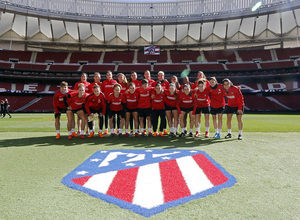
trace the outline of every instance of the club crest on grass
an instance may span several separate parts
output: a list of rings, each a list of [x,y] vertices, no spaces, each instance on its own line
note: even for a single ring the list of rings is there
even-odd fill
[[[107,202],[115,204],[121,207],[142,215],[148,217],[161,212],[167,209],[217,192],[221,189],[233,186],[236,183],[236,179],[204,152],[195,150],[175,150],[147,149],[145,150],[119,150],[99,151],[95,153],[88,159],[63,178],[62,183],[71,188],[87,193],[92,196],[99,198]]]

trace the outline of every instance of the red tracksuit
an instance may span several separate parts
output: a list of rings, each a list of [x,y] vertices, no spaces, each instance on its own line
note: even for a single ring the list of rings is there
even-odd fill
[[[87,97],[86,101],[85,108],[89,116],[91,113],[90,108],[95,110],[99,110],[102,109],[102,114],[105,115],[106,111],[106,104],[105,100],[104,95],[103,93],[100,93],[99,96],[95,96],[95,94],[92,94]]]
[[[115,97],[113,93],[109,95],[107,100],[107,104],[110,104],[110,107],[111,111],[115,111],[115,112],[123,110],[123,106],[122,103],[126,103],[126,99],[124,95],[122,94],[119,95],[119,97]]]
[[[139,93],[135,91],[132,95],[130,92],[124,94],[126,98],[126,108],[129,109],[137,109],[138,107]]]
[[[84,94],[83,97],[79,98],[78,96],[78,92],[76,93],[72,96],[67,97],[67,105],[71,107],[73,111],[74,110],[78,110],[82,108],[83,108],[85,101],[86,103],[87,94]]]
[[[58,108],[62,109],[66,109],[67,108],[65,104],[64,99],[68,93],[64,94],[62,93],[60,89],[58,90],[57,90],[53,98],[53,104],[55,111],[55,113],[59,113],[59,112]]]
[[[152,109],[159,110],[164,109],[165,107],[164,98],[165,94],[163,93],[158,94],[154,91],[153,90],[152,95],[154,95],[153,100],[152,98],[151,105]]]
[[[217,84],[217,87],[213,89],[211,86],[207,88],[210,91],[211,95],[211,101],[210,106],[213,108],[220,108],[225,106],[224,91],[223,85],[219,84]]]
[[[228,106],[231,107],[238,107],[238,110],[242,110],[242,108],[244,105],[244,99],[240,89],[236,86],[231,86],[228,92],[226,91],[225,93],[228,100]]]
[[[90,90],[90,83],[88,82],[84,82],[80,81],[80,82],[78,82],[75,84],[74,89],[75,90],[77,91],[78,89],[78,85],[81,83],[83,83],[85,86],[85,92],[87,93],[91,93],[94,91]]]
[[[179,97],[178,99],[177,106],[178,113],[181,114],[181,112],[180,108],[193,108],[195,103],[194,102],[193,94],[191,95],[187,95],[184,93],[182,93]]]
[[[117,81],[112,79],[110,80],[106,80],[102,83],[102,87],[103,91],[102,91],[104,94],[106,99],[107,99],[109,95],[113,92],[113,87],[115,83],[116,85]]]
[[[176,107],[177,101],[177,100],[178,94],[177,96],[175,92],[173,95],[171,95],[169,90],[165,90],[164,93],[165,93],[164,100],[165,104],[170,107]]]
[[[146,109],[144,108],[151,108],[151,94],[153,90],[153,87],[149,87],[146,89],[145,89],[141,87],[136,90],[139,93],[138,108]]]

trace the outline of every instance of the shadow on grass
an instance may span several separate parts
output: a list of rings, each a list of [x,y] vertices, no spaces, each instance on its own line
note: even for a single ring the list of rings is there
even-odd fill
[[[44,136],[42,137],[27,137],[0,140],[0,148],[15,147],[23,147],[30,146],[41,147],[54,146],[52,145],[61,146],[65,146],[96,145],[100,147],[104,144],[107,147],[111,146],[120,145],[124,146],[124,148],[162,148],[166,149],[179,148],[190,148],[194,147],[205,146],[213,144],[221,144],[224,142],[232,141],[236,139],[225,140],[224,138],[219,139],[199,137],[198,138],[190,137],[185,137],[181,138],[177,137],[176,138],[167,136],[165,137],[117,137],[109,138],[111,137],[98,138],[98,137],[82,139],[78,138],[74,138],[68,141],[67,136],[61,136],[62,139],[56,140],[54,136]]]

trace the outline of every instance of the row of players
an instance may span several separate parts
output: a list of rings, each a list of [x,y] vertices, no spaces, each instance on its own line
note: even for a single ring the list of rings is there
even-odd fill
[[[225,96],[228,103],[226,107],[228,133],[224,138],[231,138],[231,124],[233,113],[237,115],[239,134],[237,139],[242,140],[242,132],[243,126],[242,117],[244,110],[244,99],[239,87],[233,85],[229,79],[224,79],[220,85],[214,76],[207,80],[203,72],[199,72],[195,83],[190,83],[187,76],[183,78],[184,85],[180,86],[176,76],[173,76],[170,84],[164,77],[164,72],[160,71],[158,74],[158,81],[151,80],[150,71],[145,71],[144,78],[142,81],[138,81],[136,72],[132,72],[130,82],[128,82],[124,74],[118,73],[118,82],[113,79],[112,71],[107,71],[106,76],[107,79],[101,82],[101,76],[97,71],[94,75],[94,83],[87,82],[87,76],[84,72],[81,76],[81,81],[75,84],[74,90],[68,90],[68,82],[61,82],[59,90],[55,93],[53,101],[55,112],[55,124],[57,132],[57,139],[60,139],[60,117],[62,112],[66,112],[68,120],[68,139],[79,136],[85,139],[84,130],[86,125],[89,127],[90,133],[88,137],[94,137],[94,115],[96,114],[99,119],[99,131],[98,133],[100,137],[108,133],[108,119],[112,138],[115,134],[115,118],[117,118],[118,131],[117,135],[122,136],[123,128],[125,123],[125,137],[133,133],[133,123],[135,128],[135,136],[147,135],[146,128],[146,120],[148,127],[148,136],[163,136],[167,134],[166,127],[166,117],[170,130],[170,136],[175,136],[180,124],[181,130],[180,137],[187,135],[187,115],[189,115],[190,123],[190,131],[188,135],[192,137],[194,124],[196,132],[195,137],[200,135],[201,114],[203,113],[205,117],[205,137],[209,138],[209,114],[212,114],[213,122],[215,133],[214,138],[221,138],[222,118],[225,107]],[[75,132],[75,114],[78,114],[78,124],[79,134]],[[104,123],[103,116],[105,116],[105,132],[101,133]],[[159,117],[161,121],[159,131],[157,133]],[[127,132],[130,124],[131,132]],[[141,130],[139,134],[139,126]]]

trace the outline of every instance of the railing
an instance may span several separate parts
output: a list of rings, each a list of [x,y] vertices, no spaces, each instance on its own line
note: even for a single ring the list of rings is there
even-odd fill
[[[30,11],[45,12],[49,16],[53,15],[91,18],[96,19],[123,20],[130,21],[139,20],[141,22],[144,20],[163,20],[172,19],[195,18],[211,16],[218,16],[224,14],[240,12],[251,12],[251,7],[256,4],[257,0],[205,0],[183,1],[166,2],[162,3],[156,2],[152,3],[114,2],[108,2],[99,0],[90,1],[92,0],[20,0],[2,1],[0,0],[0,7],[4,9],[10,9],[17,8],[20,10],[25,10],[27,14]],[[259,10],[266,10],[271,7],[283,5],[290,3],[295,3],[300,1],[298,0],[288,0],[284,1],[276,0],[262,0],[263,4]]]

